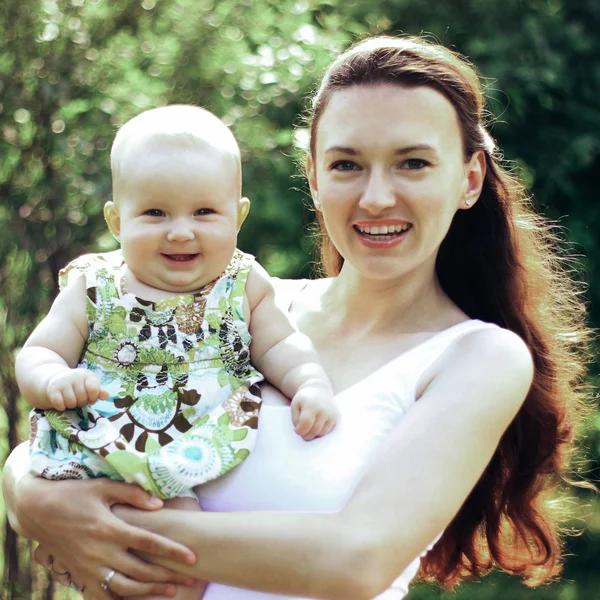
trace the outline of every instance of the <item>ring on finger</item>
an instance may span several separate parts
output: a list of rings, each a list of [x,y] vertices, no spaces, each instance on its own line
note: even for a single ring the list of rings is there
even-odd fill
[[[110,582],[116,573],[116,571],[111,569],[102,582],[100,586],[104,591],[108,591]]]

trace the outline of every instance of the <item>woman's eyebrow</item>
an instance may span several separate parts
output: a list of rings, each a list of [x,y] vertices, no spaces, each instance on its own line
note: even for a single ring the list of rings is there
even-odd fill
[[[415,151],[428,151],[437,154],[435,148],[427,144],[419,144],[410,146],[398,148],[393,152],[396,155],[406,154]],[[325,149],[325,154],[330,153],[341,153],[356,156],[361,155],[360,151],[351,147],[337,146],[333,146]]]
[[[361,153],[355,149],[350,147],[337,146],[333,146],[325,149],[325,154],[330,153],[342,153],[351,155],[356,156]]]
[[[416,151],[428,151],[437,154],[435,148],[427,144],[419,144],[411,146],[396,149],[394,153],[397,155],[401,154],[405,154]]]

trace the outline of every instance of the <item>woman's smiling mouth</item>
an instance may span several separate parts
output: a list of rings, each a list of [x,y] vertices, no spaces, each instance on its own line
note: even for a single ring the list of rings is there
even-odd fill
[[[395,246],[401,242],[406,236],[408,231],[412,228],[412,224],[407,222],[378,222],[377,224],[357,223],[353,227],[358,234],[359,239],[369,248],[376,248],[383,249]]]

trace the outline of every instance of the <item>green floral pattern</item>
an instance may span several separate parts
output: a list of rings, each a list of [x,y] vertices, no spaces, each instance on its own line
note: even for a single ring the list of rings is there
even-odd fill
[[[89,336],[78,367],[93,370],[110,394],[109,400],[99,400],[93,405],[65,412],[33,410],[30,419],[30,466],[34,474],[51,479],[105,477],[135,483],[162,498],[193,496],[192,487],[220,476],[244,460],[254,445],[261,399],[257,384],[263,378],[250,363],[250,336],[243,316],[243,300],[246,279],[254,258],[237,250],[223,275],[197,292],[155,302],[145,301],[121,290],[121,275],[125,266],[120,251],[82,256],[68,265],[60,274],[61,289],[80,276],[86,277]]]

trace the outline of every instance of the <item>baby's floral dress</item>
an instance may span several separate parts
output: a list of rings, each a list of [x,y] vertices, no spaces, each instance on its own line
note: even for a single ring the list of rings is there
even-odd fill
[[[89,335],[78,366],[95,372],[110,398],[79,408],[62,411],[33,409],[30,418],[30,469],[34,474],[49,479],[61,479],[105,477],[137,484],[154,495],[164,498],[194,496],[192,488],[222,475],[243,461],[254,447],[261,399],[257,384],[264,378],[250,363],[250,337],[243,313],[244,288],[254,257],[236,250],[230,263],[221,276],[197,292],[153,302],[141,299],[123,289],[124,262],[120,251],[85,255],[70,263],[60,274],[60,288],[82,275],[86,280]]]

